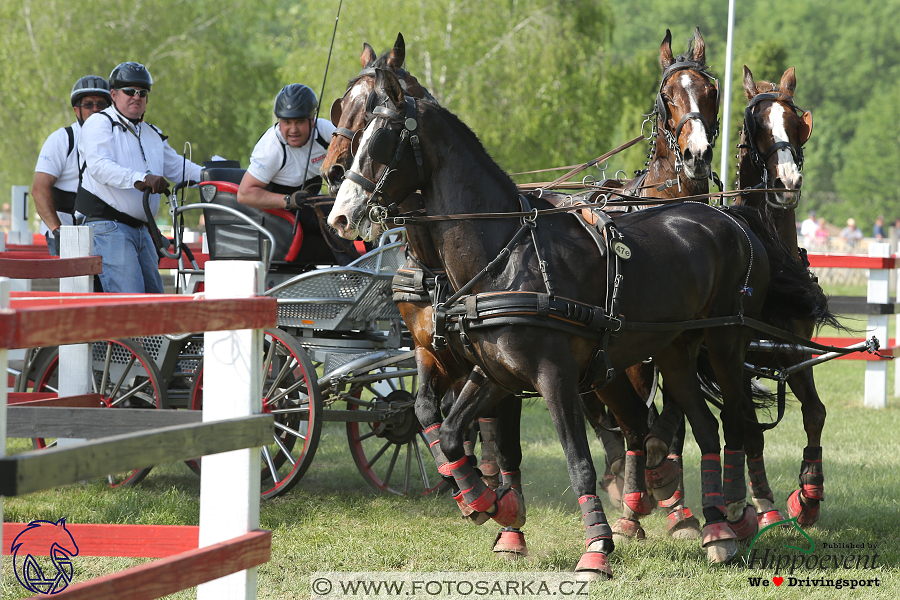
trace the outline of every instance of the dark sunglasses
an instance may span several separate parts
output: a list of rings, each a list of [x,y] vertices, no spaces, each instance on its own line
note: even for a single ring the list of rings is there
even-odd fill
[[[140,98],[145,98],[150,94],[149,90],[126,87],[125,88],[121,88],[118,90],[130,97],[134,97],[136,95]]]
[[[97,103],[89,102],[85,102],[80,104],[79,106],[84,109],[91,110],[95,108],[101,111],[109,107],[109,103],[105,102],[106,101],[96,102]]]

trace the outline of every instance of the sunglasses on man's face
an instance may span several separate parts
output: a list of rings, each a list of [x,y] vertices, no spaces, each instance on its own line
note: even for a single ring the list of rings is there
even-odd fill
[[[149,90],[143,89],[133,88],[128,87],[124,88],[121,88],[118,90],[130,97],[134,97],[136,95],[140,98],[145,98],[150,94]]]
[[[91,110],[97,109],[101,111],[109,107],[109,103],[102,101],[100,102],[84,102],[79,105],[82,109]]]

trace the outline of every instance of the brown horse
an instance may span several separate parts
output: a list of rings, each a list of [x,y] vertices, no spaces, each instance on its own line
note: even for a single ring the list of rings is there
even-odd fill
[[[409,255],[406,264],[400,268],[394,282],[394,298],[405,324],[412,335],[420,377],[415,406],[415,411],[441,473],[448,482],[462,514],[478,525],[490,519],[465,503],[438,445],[442,415],[442,399],[448,394],[457,395],[474,366],[450,350],[435,351],[432,337],[432,295],[448,288],[441,263],[427,229],[410,225],[407,229]],[[408,95],[437,104],[417,79],[402,67],[405,60],[405,40],[399,33],[392,49],[378,58],[370,45],[364,44],[360,59],[363,70],[349,81],[344,95],[333,103],[331,113],[332,120],[337,129],[321,169],[332,193],[336,193],[346,171],[352,165],[353,137],[365,127],[371,116],[366,114],[366,101],[374,86],[376,69],[389,69],[395,74]],[[479,428],[482,439],[481,473],[495,486],[499,483],[518,490],[520,486],[521,449],[519,443],[520,398],[508,396],[496,411],[479,419]],[[495,539],[493,551],[512,556],[523,556],[528,553],[524,535],[518,528],[505,528]],[[399,204],[404,213],[420,209],[421,196],[412,194]]]
[[[671,45],[672,36],[668,28],[658,51],[662,75],[651,117],[655,122],[647,168],[623,185],[623,192],[633,196],[673,199],[709,193],[709,180],[714,177],[711,166],[713,151],[719,132],[718,118],[719,100],[718,82],[709,71],[706,61],[706,46],[698,26],[684,55],[674,56]],[[620,438],[608,430],[611,423],[604,409],[610,390],[597,392],[601,403],[585,399],[586,416],[603,444],[607,459],[607,472],[603,483],[614,502],[621,496],[623,515],[613,526],[614,533],[623,537],[642,539],[646,536],[638,520],[653,508],[651,494],[667,511],[667,533],[678,538],[700,537],[700,523],[685,505],[684,487],[680,473],[685,428],[683,415],[664,394],[664,410],[649,439],[629,442],[627,453]],[[656,374],[652,365],[648,363],[629,368],[628,374],[637,395],[649,403],[654,399]]]
[[[701,203],[670,205],[625,215],[605,226],[615,242],[602,252],[572,216],[557,214],[521,220],[514,218],[442,218],[446,215],[515,212],[527,207],[546,208],[549,202],[519,196],[512,180],[495,164],[476,137],[460,120],[440,106],[406,97],[395,74],[379,69],[366,109],[372,116],[328,221],[345,238],[375,239],[398,199],[420,189],[427,214],[439,219],[428,223],[433,242],[457,294],[439,307],[434,321],[456,350],[477,364],[441,429],[440,445],[467,503],[505,526],[520,521],[522,507],[514,494],[496,494],[485,487],[466,459],[462,443],[464,431],[475,418],[510,392],[535,391],[545,399],[564,450],[571,482],[582,509],[588,548],[575,570],[598,577],[612,574],[605,556],[615,548],[599,497],[581,409],[580,391],[601,380],[612,389],[613,413],[622,426],[638,432],[647,427],[619,387],[632,384],[614,374],[653,356],[674,399],[688,415],[702,455],[704,546],[712,563],[728,561],[737,553],[736,537],[725,521],[725,504],[745,500],[742,457],[735,459],[729,487],[723,491],[718,423],[701,397],[697,372],[697,354],[703,341],[727,401],[721,414],[727,448],[743,448],[743,358],[753,333],[744,321],[762,316],[779,325],[780,307],[766,304],[772,260],[779,270],[789,268],[790,256],[777,244],[759,238],[751,227],[730,215]],[[666,292],[666,303],[647,295],[646,282]],[[614,274],[609,281],[596,273]]]
[[[743,88],[749,104],[745,112],[740,144],[737,187],[744,190],[756,188],[782,188],[791,191],[780,193],[751,193],[740,197],[736,203],[757,208],[765,222],[769,224],[788,247],[797,261],[809,266],[804,251],[798,248],[795,220],[795,209],[799,202],[802,183],[803,147],[812,132],[812,115],[793,104],[797,78],[793,67],[785,71],[779,84],[766,81],[755,82],[751,70],[745,64],[743,72]],[[824,496],[821,437],[827,411],[817,392],[812,367],[792,374],[786,381],[801,404],[807,440],[800,472],[800,489],[793,491],[788,500],[788,513],[804,526],[815,523],[819,515],[819,505]],[[748,427],[745,445],[749,470],[751,495],[758,512],[761,527],[784,519],[774,505],[774,496],[767,480],[763,452],[763,430],[752,422]],[[774,354],[754,353],[751,362],[779,370],[795,365],[811,357],[810,353],[782,351]],[[794,332],[811,339],[816,327],[816,320],[797,321]]]

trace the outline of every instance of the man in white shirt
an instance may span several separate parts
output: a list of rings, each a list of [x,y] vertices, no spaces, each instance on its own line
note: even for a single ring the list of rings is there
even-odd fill
[[[315,118],[318,101],[314,91],[305,85],[296,83],[285,86],[276,96],[274,112],[278,121],[261,136],[251,155],[250,164],[242,179],[237,196],[239,203],[259,209],[288,209],[296,211],[305,236],[328,236],[327,241],[338,264],[347,264],[358,256],[352,245],[328,232],[324,232],[314,209],[306,200],[319,195],[322,183],[319,168],[326,155],[335,126],[327,120]],[[329,210],[322,211],[327,218]]]
[[[82,125],[89,116],[110,106],[111,98],[107,81],[97,75],[88,75],[77,80],[72,89],[70,97],[77,121],[71,125],[54,131],[46,140],[41,150],[37,161],[32,191],[36,209],[42,220],[40,233],[46,236],[50,255],[59,255],[59,226],[74,224],[75,198],[79,183],[81,163],[78,158],[78,147]]]
[[[113,105],[85,122],[79,148],[86,167],[76,201],[76,207],[86,218],[86,224],[93,228],[95,252],[103,258],[103,271],[100,278],[104,291],[127,293],[161,293],[165,290],[158,269],[158,255],[147,227],[148,217],[143,206],[143,191],[150,189],[150,212],[154,217],[160,205],[160,193],[168,193],[168,179],[174,181],[192,180],[199,181],[202,167],[184,160],[169,145],[160,130],[143,120],[153,81],[151,75],[142,64],[125,61],[112,70],[109,81]]]
[[[816,219],[816,214],[814,211],[810,211],[807,218],[801,224],[799,234],[803,239],[806,246],[812,247],[815,241],[815,237],[818,226]]]

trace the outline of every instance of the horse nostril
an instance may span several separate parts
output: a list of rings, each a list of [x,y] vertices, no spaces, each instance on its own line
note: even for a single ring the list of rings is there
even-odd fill
[[[335,164],[329,169],[328,174],[329,181],[336,183],[339,183],[343,179],[344,175],[344,169],[340,164]]]
[[[347,219],[343,214],[339,214],[332,218],[332,226],[336,229],[340,231],[345,230],[349,223]]]
[[[713,157],[713,152],[712,147],[708,146],[707,147],[702,154],[703,162],[707,164],[711,164]]]

